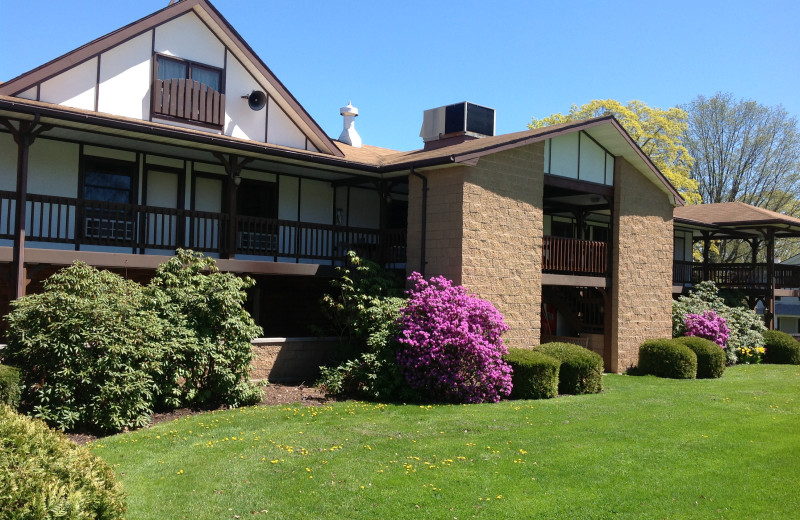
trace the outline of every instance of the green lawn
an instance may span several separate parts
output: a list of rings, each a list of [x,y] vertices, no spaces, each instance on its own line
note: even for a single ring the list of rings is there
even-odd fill
[[[320,407],[260,407],[198,415],[96,442],[90,449],[113,465],[129,494],[129,519],[279,518],[288,519],[423,518],[427,519],[508,518],[598,519],[603,518],[770,518],[797,518],[800,510],[800,366],[755,365],[729,368],[722,379],[682,381],[614,375],[605,376],[605,391],[600,395],[565,397],[542,401],[507,401],[497,404],[454,406],[387,405],[350,402]]]

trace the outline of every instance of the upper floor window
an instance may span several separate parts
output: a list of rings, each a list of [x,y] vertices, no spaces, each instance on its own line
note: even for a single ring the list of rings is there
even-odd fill
[[[190,79],[196,81],[213,89],[219,93],[221,90],[221,71],[212,67],[202,65],[189,61],[179,60],[159,55],[157,57],[157,77],[161,80],[184,79]]]
[[[222,70],[213,67],[162,55],[156,55],[156,77],[153,90],[153,114],[159,117],[188,121],[194,124],[219,128],[224,124],[224,102]]]

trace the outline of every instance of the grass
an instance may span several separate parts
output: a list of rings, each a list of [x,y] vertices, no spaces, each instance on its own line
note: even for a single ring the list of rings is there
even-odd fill
[[[800,366],[753,365],[729,368],[722,379],[678,381],[645,377],[606,375],[603,394],[536,401],[507,401],[496,404],[457,406],[390,405],[349,402],[314,408],[297,406],[250,408],[192,416],[148,429],[99,440],[90,449],[113,465],[129,494],[129,519],[322,518],[424,518],[428,519],[513,518],[603,519],[608,518],[796,518],[800,507]]]

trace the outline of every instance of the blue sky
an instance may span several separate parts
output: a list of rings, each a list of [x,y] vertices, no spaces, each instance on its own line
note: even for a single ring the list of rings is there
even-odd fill
[[[338,110],[350,100],[361,110],[356,126],[365,143],[402,150],[418,149],[422,144],[419,134],[423,110],[465,100],[497,109],[497,133],[523,130],[532,116],[543,117],[595,99],[640,100],[663,109],[722,91],[770,106],[782,104],[792,116],[800,117],[800,3],[795,0],[749,2],[696,0],[659,2],[554,0],[546,1],[353,1],[211,0],[328,134],[337,138],[343,125]],[[167,0],[106,1],[94,0],[41,0],[29,3],[0,0],[0,48],[6,49],[0,59],[0,81],[7,80],[167,5]]]

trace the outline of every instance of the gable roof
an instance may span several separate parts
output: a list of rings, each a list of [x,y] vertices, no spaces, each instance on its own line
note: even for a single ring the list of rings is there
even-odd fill
[[[267,88],[278,104],[296,114],[309,133],[316,138],[316,143],[322,151],[340,157],[344,156],[341,151],[287,89],[277,78],[239,34],[212,4],[207,0],[180,0],[139,20],[99,38],[64,55],[4,83],[0,83],[0,95],[15,96],[35,85],[71,68],[143,33],[189,12],[194,12],[203,22],[245,66],[251,65],[255,73],[265,79]]]
[[[762,208],[736,201],[737,202],[701,204],[675,208],[673,213],[676,224],[711,229],[724,229],[744,232],[766,228],[774,228],[779,236],[800,236],[800,219]]]

